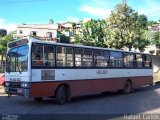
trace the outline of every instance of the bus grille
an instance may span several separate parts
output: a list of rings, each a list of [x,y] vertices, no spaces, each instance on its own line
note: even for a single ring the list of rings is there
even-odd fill
[[[20,88],[21,86],[21,82],[10,82],[9,85],[9,87],[16,88]]]
[[[17,89],[11,88],[9,88],[9,92],[16,93],[17,93]]]

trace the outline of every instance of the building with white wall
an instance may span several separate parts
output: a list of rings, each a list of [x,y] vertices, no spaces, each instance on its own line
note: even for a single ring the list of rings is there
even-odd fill
[[[58,39],[57,36],[58,24],[19,24],[17,27],[17,37],[22,37],[30,35],[35,35],[39,37],[46,38],[52,38],[53,40],[56,39],[54,40]]]
[[[153,55],[157,55],[160,56],[160,46],[155,44],[151,45],[150,45],[145,48],[145,52],[150,53]],[[159,32],[160,30],[160,25],[159,24],[155,24],[151,26],[148,26],[148,30],[153,33],[155,32]]]

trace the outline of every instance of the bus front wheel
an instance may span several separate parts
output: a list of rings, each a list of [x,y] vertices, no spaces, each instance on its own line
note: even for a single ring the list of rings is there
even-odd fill
[[[123,92],[124,94],[128,94],[132,92],[132,84],[130,80],[127,80],[124,85]]]
[[[56,94],[56,100],[57,104],[61,105],[66,103],[67,99],[67,90],[65,86],[61,86],[57,89]]]

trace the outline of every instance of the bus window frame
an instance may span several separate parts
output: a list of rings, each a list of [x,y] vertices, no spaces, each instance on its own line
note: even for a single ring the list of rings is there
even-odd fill
[[[51,44],[45,44],[34,42],[32,42],[31,47],[31,54],[30,52],[31,57],[30,62],[31,60],[31,69],[54,69],[56,65],[56,63],[55,65],[56,61],[54,58],[53,64],[54,62],[54,66],[33,66],[32,59],[33,61],[32,56],[33,48],[32,50],[33,44],[35,44],[42,45],[43,47],[43,55],[44,53],[44,46],[49,46],[53,47],[54,49],[53,53],[54,52],[53,56],[54,55],[55,58],[55,45]]]
[[[110,57],[109,62],[109,68],[116,69],[123,69],[121,68],[125,69],[124,62],[124,52],[122,51],[110,50],[110,52],[109,59]],[[122,66],[112,66],[111,63],[111,52],[116,52],[121,53],[122,57],[121,61],[122,59]]]
[[[76,49],[82,49],[82,55],[83,53],[83,49],[85,48],[81,47],[73,47],[74,51],[74,68],[80,68],[78,69],[83,68],[85,67],[80,66],[76,66],[76,58],[75,60],[76,56],[75,58],[76,54]],[[82,61],[81,59],[81,63],[82,65]],[[83,59],[83,57],[80,58]]]
[[[145,68],[152,68],[152,59],[151,55],[147,54],[143,54],[142,57],[142,61],[144,69]],[[149,65],[150,66],[145,66],[145,62],[148,60],[143,59],[148,56],[150,58]]]
[[[44,46],[46,45],[54,47],[54,58],[55,56],[54,62],[55,66],[34,66],[33,67],[32,62],[31,62],[31,69],[61,69],[59,68],[68,69],[107,69],[105,68],[110,69],[151,69],[152,67],[152,57],[151,60],[151,67],[144,67],[142,63],[142,67],[137,67],[137,65],[136,54],[143,55],[141,56],[145,55],[149,55],[151,58],[151,55],[150,54],[138,53],[125,51],[111,50],[100,49],[94,48],[96,49],[92,48],[80,47],[74,46],[62,45],[42,43],[32,42],[31,47],[31,61],[32,61],[32,48],[33,44],[36,44]],[[72,57],[73,61],[73,66],[57,66],[57,55],[56,57],[57,53],[56,54],[57,50],[57,47],[60,47],[58,46],[72,48],[72,53],[73,53]],[[75,58],[75,49],[77,48],[82,49],[84,53],[84,49],[88,49],[92,50],[92,66],[88,67],[81,66],[81,67],[76,66],[75,61],[76,63]],[[103,51],[107,51],[109,54],[109,58],[107,64],[108,62],[108,66],[104,67],[96,67],[95,64],[95,51],[100,51],[102,53]],[[121,52],[121,53],[123,57],[122,62],[123,62],[123,66],[121,67],[111,66],[110,64],[110,60],[111,52]],[[124,62],[124,54],[127,53],[133,54],[134,58],[133,63],[133,67],[125,67]],[[143,61],[143,56],[142,59]]]
[[[93,49],[93,66],[94,68],[103,69],[110,68],[110,50],[98,49]],[[109,55],[108,57],[107,66],[103,67],[99,66],[98,68],[95,64],[96,60],[95,62],[95,53],[96,51],[100,51],[101,52],[101,56],[102,56],[102,52],[106,52],[107,51]]]
[[[55,68],[63,68],[64,69],[64,68],[74,68],[75,66],[74,66],[74,51],[72,46],[65,46],[65,45],[55,45]],[[72,49],[72,62],[73,62],[73,66],[57,66],[57,47],[65,47],[65,48],[71,48]],[[65,58],[66,58],[66,55]],[[66,51],[65,52],[66,52]],[[65,54],[66,54],[66,53]]]
[[[124,68],[128,68],[129,69],[133,68],[134,70],[135,66],[135,54],[131,52],[123,52],[123,62]],[[125,60],[124,62],[125,54],[132,55],[133,55],[132,67],[131,65],[131,67],[127,66],[125,66]]]

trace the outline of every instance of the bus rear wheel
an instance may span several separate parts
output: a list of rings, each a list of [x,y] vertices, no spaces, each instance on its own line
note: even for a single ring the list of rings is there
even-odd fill
[[[60,105],[62,105],[66,103],[67,99],[67,90],[65,86],[61,86],[57,89],[56,94],[56,103]]]
[[[132,84],[130,80],[127,80],[124,85],[123,92],[124,94],[128,94],[132,92]]]

